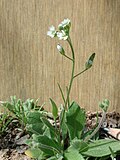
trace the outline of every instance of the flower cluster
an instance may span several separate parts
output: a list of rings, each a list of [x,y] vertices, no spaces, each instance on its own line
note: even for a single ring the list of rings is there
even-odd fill
[[[52,26],[50,27],[48,33],[47,31],[47,35],[51,37],[51,38],[56,37],[58,37],[60,41],[61,40],[67,40],[69,35],[69,32],[71,24],[70,20],[67,18],[68,19],[64,19],[58,26],[59,31],[56,30],[54,26]]]

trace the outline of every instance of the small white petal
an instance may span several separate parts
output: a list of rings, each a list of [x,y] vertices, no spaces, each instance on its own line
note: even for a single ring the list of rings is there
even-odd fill
[[[63,34],[61,32],[57,32],[57,36],[60,40],[62,38]]]
[[[52,38],[56,36],[56,31],[54,26],[50,26],[52,27],[49,27],[49,32],[48,30],[47,35],[51,37]]]
[[[60,23],[58,27],[61,28],[59,27],[64,27],[62,28],[66,27],[70,27],[71,22],[70,21],[68,18],[66,19],[65,19]]]
[[[66,25],[70,23],[70,21],[67,17],[67,19],[64,19],[61,23],[64,25]]]
[[[52,38],[55,36],[50,32],[52,31],[48,31],[47,34],[49,36]]]
[[[50,26],[52,27],[49,27],[50,31],[55,31],[55,27],[54,26]]]
[[[61,40],[66,40],[68,38],[68,34],[67,36],[66,33],[62,30],[61,32],[57,32],[57,37]]]

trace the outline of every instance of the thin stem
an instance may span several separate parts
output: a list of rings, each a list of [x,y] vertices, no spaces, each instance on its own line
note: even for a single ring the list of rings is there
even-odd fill
[[[58,85],[62,98],[65,104],[65,99],[64,94],[61,87],[59,83],[58,84]]]
[[[99,130],[104,121],[106,117],[106,113],[103,109],[103,115],[98,125],[94,131],[93,130],[92,134],[88,135],[84,140],[84,142],[86,142],[94,136]]]
[[[67,109],[67,104],[68,102],[71,89],[73,80],[74,78],[73,79],[74,75],[75,61],[74,51],[70,37],[69,36],[67,40],[70,46],[72,53],[72,60],[73,58],[72,65],[72,70],[71,77],[68,89],[67,96],[65,103],[65,109]]]
[[[70,37],[69,36],[67,40],[71,48],[72,54],[72,59],[75,60],[74,50],[72,44]]]
[[[70,105],[70,98],[68,98],[68,108]],[[68,93],[68,87],[66,85],[66,93]]]
[[[85,69],[79,73],[73,76],[75,77],[72,78],[75,78],[85,72],[87,69]]]
[[[70,60],[73,61],[73,59],[68,56],[64,54],[63,56],[64,56]]]

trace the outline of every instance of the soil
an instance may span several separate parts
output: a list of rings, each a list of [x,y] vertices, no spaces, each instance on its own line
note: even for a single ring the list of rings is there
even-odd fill
[[[1,132],[0,137],[0,160],[32,160],[24,154],[25,150],[29,147],[25,144],[26,139],[30,137],[29,136],[25,131],[21,130],[21,126],[17,119],[14,118],[8,125],[5,130],[4,132]],[[12,117],[9,117],[11,116],[7,117],[6,121]]]
[[[104,129],[104,127],[111,128],[120,128],[120,113],[118,113],[114,111],[112,112],[110,112],[106,114],[106,118],[102,126]],[[99,119],[100,120],[102,116],[102,112],[97,112],[99,113],[95,112],[87,112],[87,121],[86,125],[88,129],[91,129],[95,127],[96,126],[97,118],[99,123]],[[97,116],[98,114],[98,118]]]
[[[13,119],[6,128],[5,132],[1,133],[0,134],[0,160],[32,160],[32,159],[26,156],[24,152],[28,147],[25,143],[26,139],[30,137],[29,136],[25,131],[21,130],[21,126],[17,120],[18,119]],[[111,113],[107,113],[106,119],[104,122],[102,127],[113,128],[120,128],[120,114],[115,112],[109,112]],[[95,112],[87,112],[87,117],[86,115],[87,120],[86,123],[86,127],[88,130],[93,129],[96,127],[96,123],[97,119],[99,121],[102,116],[102,112],[98,112],[98,118],[96,117],[97,113]],[[106,134],[102,131],[102,133],[100,130],[100,132],[104,139],[106,136],[112,138]],[[8,118],[10,118],[9,116]]]

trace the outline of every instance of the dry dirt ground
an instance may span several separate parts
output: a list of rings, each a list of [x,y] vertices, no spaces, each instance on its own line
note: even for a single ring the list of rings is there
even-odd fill
[[[17,150],[13,149],[4,149],[0,150],[0,160],[30,160],[32,159],[28,157],[23,153],[19,153]]]

